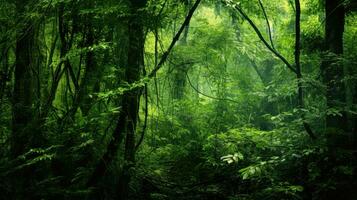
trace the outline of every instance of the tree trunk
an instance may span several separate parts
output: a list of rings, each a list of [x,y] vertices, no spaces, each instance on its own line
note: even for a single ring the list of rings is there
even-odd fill
[[[326,94],[327,106],[328,109],[337,108],[344,109],[346,101],[345,91],[345,87],[343,79],[344,75],[343,65],[341,61],[338,60],[343,53],[343,38],[345,18],[345,11],[343,3],[341,0],[326,0],[325,3],[326,20],[325,25],[325,39],[326,49],[327,53],[322,63],[321,69],[323,76],[323,81],[327,88]],[[347,123],[346,114],[343,110],[341,115],[326,115],[326,127],[328,130],[328,132],[336,130],[347,130]]]
[[[12,124],[13,128],[12,133],[12,140],[11,151],[14,158],[26,152],[27,148],[29,145],[32,130],[31,126],[33,119],[33,103],[34,85],[33,80],[32,65],[34,62],[33,51],[34,53],[34,25],[30,22],[26,21],[18,30],[16,34],[16,56],[13,97],[13,115]],[[24,14],[25,9],[24,7],[27,2],[23,2],[19,0],[15,2],[18,15]]]
[[[76,102],[74,103],[76,107],[80,107],[82,114],[86,116],[89,112],[91,108],[92,104],[91,102],[92,100],[89,95],[93,92],[96,82],[98,82],[98,72],[103,69],[98,68],[97,62],[94,51],[91,50],[87,52],[85,59],[85,69],[84,74],[81,80],[79,91],[76,98]],[[94,26],[93,27],[94,20],[93,16],[90,14],[86,16],[85,21],[85,29],[86,27],[85,36],[85,47],[91,49],[95,43],[95,39]],[[88,2],[88,9],[93,9],[94,7],[93,2]]]
[[[325,36],[326,54],[322,63],[321,69],[324,83],[326,86],[326,97],[327,109],[338,109],[339,114],[331,115],[326,115],[326,134],[327,140],[329,161],[325,169],[320,173],[325,174],[331,174],[329,180],[333,180],[336,188],[327,191],[322,195],[323,199],[336,199],[340,198],[345,199],[356,199],[352,197],[354,193],[353,184],[353,180],[344,176],[344,174],[339,172],[335,172],[336,166],[346,166],[351,164],[351,159],[353,159],[349,152],[352,144],[348,129],[348,123],[347,114],[345,110],[347,106],[346,89],[344,78],[344,66],[341,58],[343,54],[343,39],[345,19],[345,15],[344,0],[325,0],[325,7],[326,16],[325,27]]]
[[[124,95],[122,108],[123,108],[122,112],[126,113],[127,117],[126,126],[126,138],[125,147],[124,164],[120,178],[119,183],[119,199],[123,200],[128,199],[129,193],[129,186],[131,178],[130,173],[131,168],[135,165],[135,133],[137,122],[139,110],[139,106],[141,93],[141,89],[138,88],[130,91]],[[125,71],[125,75],[126,81],[130,84],[140,80],[140,75],[142,70],[144,66],[144,44],[145,42],[142,18],[142,11],[139,10],[146,6],[146,1],[131,0],[131,16],[128,27],[129,37],[128,62],[128,66]]]
[[[25,6],[29,1],[22,1],[18,0],[15,2],[18,19],[23,22],[19,26],[16,33],[15,67],[14,78],[14,83],[12,105],[12,130],[10,152],[11,150],[11,157],[14,159],[28,151],[32,148],[38,147],[38,144],[41,140],[35,130],[34,116],[35,112],[34,105],[34,96],[35,92],[34,83],[34,66],[36,63],[34,59],[35,31],[35,24],[31,21],[24,18],[23,15],[25,12]],[[17,179],[12,180],[13,188],[13,194],[14,199],[32,199],[33,195],[29,190],[34,184],[35,174],[31,173],[31,168],[27,167],[16,172]]]
[[[106,166],[112,162],[117,154],[119,147],[125,136],[125,146],[124,163],[120,178],[118,185],[118,198],[124,200],[128,198],[129,192],[129,184],[131,179],[130,172],[135,163],[135,131],[138,117],[140,97],[141,95],[141,89],[137,88],[129,91],[124,94],[121,100],[122,109],[114,132],[113,137],[108,146],[106,152],[96,167],[91,177],[87,183],[87,187],[92,187],[97,185],[99,180],[106,173]],[[128,48],[128,58],[126,67],[124,80],[129,84],[139,81],[141,76],[140,76],[144,63],[144,45],[145,41],[142,19],[140,10],[145,7],[147,1],[130,0],[131,16],[128,25],[128,37],[129,41]]]

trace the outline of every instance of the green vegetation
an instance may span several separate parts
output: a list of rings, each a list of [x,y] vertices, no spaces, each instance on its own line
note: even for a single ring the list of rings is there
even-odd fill
[[[0,200],[114,199],[131,200],[348,200],[357,200],[357,1],[349,0],[158,0],[0,0]]]

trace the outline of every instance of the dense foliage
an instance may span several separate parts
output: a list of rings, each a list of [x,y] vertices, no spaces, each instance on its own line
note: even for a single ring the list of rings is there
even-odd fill
[[[314,200],[357,199],[357,40],[357,2],[353,0],[273,0],[269,1],[255,0],[105,0],[0,0],[0,199],[145,199],[162,200],[166,199],[269,200]]]

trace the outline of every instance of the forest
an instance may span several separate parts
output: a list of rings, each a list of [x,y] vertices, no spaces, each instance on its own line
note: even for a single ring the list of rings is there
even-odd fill
[[[238,200],[357,200],[357,0],[104,0],[0,0],[0,200]]]

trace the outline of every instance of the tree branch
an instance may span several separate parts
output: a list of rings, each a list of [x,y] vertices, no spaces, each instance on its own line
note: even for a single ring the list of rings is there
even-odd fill
[[[266,11],[263,4],[262,4],[261,0],[258,0],[260,6],[263,12],[264,16],[265,19],[268,27],[268,32],[271,45],[272,48],[275,49],[272,37],[271,27],[269,21]]]
[[[224,101],[228,101],[239,104],[239,102],[231,99],[221,98],[215,97],[205,94],[200,91],[195,87],[193,85],[187,73],[186,74],[187,79],[189,83],[189,84],[193,90],[194,90],[198,93],[204,96],[212,99]]]
[[[237,5],[229,5],[229,4],[226,0],[222,0],[222,2],[228,6],[232,7],[236,10],[242,15],[244,19],[248,21],[248,22],[254,30],[259,38],[268,49],[284,63],[290,70],[296,74],[297,72],[295,68],[290,64],[284,56],[283,56],[270,45],[263,36],[261,32],[255,24],[245,12]]]
[[[179,30],[174,37],[170,45],[166,51],[164,53],[161,59],[157,65],[155,67],[149,74],[148,77],[151,78],[155,76],[157,72],[162,66],[166,61],[169,55],[176,43],[179,39],[186,26],[188,26],[194,13],[199,5],[201,1],[202,0],[196,0],[195,4],[193,6],[190,10],[184,22],[181,26]]]

